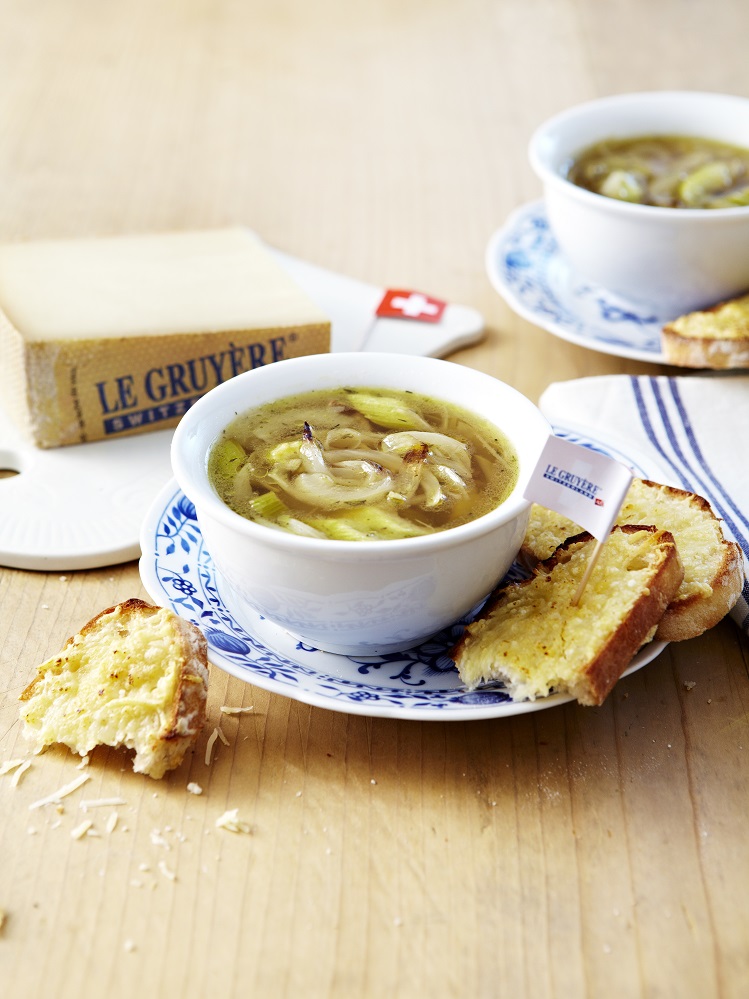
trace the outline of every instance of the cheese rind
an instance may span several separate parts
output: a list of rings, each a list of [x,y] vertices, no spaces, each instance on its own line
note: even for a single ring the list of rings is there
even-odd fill
[[[3,405],[40,447],[50,447],[173,427],[193,402],[215,385],[246,370],[289,357],[330,350],[330,322],[252,234],[236,227],[209,231],[32,243],[0,246],[0,349],[6,361],[0,372]]]

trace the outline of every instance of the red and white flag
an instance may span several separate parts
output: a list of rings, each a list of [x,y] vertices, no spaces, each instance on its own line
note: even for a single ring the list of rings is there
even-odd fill
[[[612,529],[633,477],[632,470],[617,460],[601,453],[552,435],[547,441],[537,465],[530,477],[524,493],[525,498],[571,519],[600,541],[605,541]]]
[[[413,290],[387,289],[376,310],[376,316],[383,318],[395,318],[416,320],[420,322],[435,323],[439,322],[446,307],[446,302]]]

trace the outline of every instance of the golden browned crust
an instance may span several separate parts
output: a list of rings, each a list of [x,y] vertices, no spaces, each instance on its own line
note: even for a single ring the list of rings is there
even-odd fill
[[[711,592],[709,598],[699,594],[692,594],[682,599],[677,598],[672,601],[658,626],[655,638],[665,641],[680,641],[697,636],[715,625],[729,613],[738,600],[742,589],[744,576],[742,555],[739,545],[734,542],[724,541],[722,545],[722,560],[718,573],[710,580]]]
[[[646,529],[660,535],[661,544],[668,549],[667,555],[658,568],[646,592],[640,595],[632,611],[584,670],[579,684],[569,690],[581,703],[588,705],[600,705],[626,669],[637,652],[646,641],[661,619],[669,603],[681,584],[683,572],[676,545],[670,532],[650,527]],[[627,533],[643,529],[633,525],[625,525],[621,529]]]
[[[698,494],[652,481],[635,479],[617,519],[619,524],[632,522],[633,510],[629,497],[634,496],[636,516],[643,517],[641,507],[652,507],[652,524],[672,531],[678,548],[680,532],[685,526],[685,517],[697,524],[700,518],[705,521],[704,552],[710,555],[710,567],[703,577],[704,565],[695,566],[685,551],[681,551],[685,572],[683,584],[663,616],[656,635],[657,640],[679,641],[698,636],[721,620],[734,606],[741,592],[744,577],[742,556],[738,545],[725,539],[709,502]],[[549,556],[550,546],[563,544],[567,535],[580,529],[565,517],[534,506],[526,535],[521,548],[520,562],[530,569]],[[699,591],[694,588],[699,583]]]
[[[675,366],[694,368],[708,368],[716,370],[741,369],[749,367],[749,334],[745,340],[727,339],[712,337],[701,339],[683,336],[667,326],[661,330],[661,348],[665,362]]]
[[[581,663],[572,680],[567,683],[566,691],[584,705],[600,705],[631,662],[634,655],[650,638],[682,581],[683,570],[676,545],[671,532],[651,526],[624,525],[614,529],[629,534],[646,531],[652,534],[659,551],[659,558],[653,572],[632,606],[615,629],[596,651],[593,657]],[[592,547],[594,540],[590,534],[582,533],[566,540],[551,557],[537,564],[532,578],[502,587],[482,612],[479,621],[487,619],[507,599],[510,592],[518,593],[517,587],[529,587],[539,578],[546,577],[550,586],[554,585],[551,574],[556,567],[562,565],[582,546]],[[459,667],[464,657],[469,657],[475,623],[468,626],[451,654]],[[501,661],[496,661],[496,677],[508,680]],[[578,612],[571,604],[565,614],[570,620]],[[616,603],[617,595],[613,590],[609,597]]]
[[[711,307],[685,314],[664,325],[661,331],[661,344],[664,357],[668,363],[684,367],[699,368],[728,369],[749,367],[749,295],[721,302]]]
[[[177,633],[181,654],[181,663],[175,694],[169,706],[169,713],[163,724],[149,733],[145,744],[137,746],[133,769],[158,779],[180,764],[205,724],[208,678],[207,642],[199,628],[169,612],[172,624]],[[118,604],[104,609],[83,625],[78,634],[67,639],[59,656],[41,666],[37,674],[20,695],[19,700],[28,701],[33,697],[37,686],[48,672],[60,672],[64,665],[66,651],[77,641],[84,640],[95,632],[100,620],[116,612],[124,627],[138,627],[146,624],[149,618],[164,609],[137,598],[130,598]]]

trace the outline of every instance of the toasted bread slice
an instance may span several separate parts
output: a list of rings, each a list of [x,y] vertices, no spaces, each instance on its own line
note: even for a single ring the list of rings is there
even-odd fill
[[[670,364],[693,368],[731,369],[749,367],[749,295],[745,295],[702,310],[686,314],[665,325],[661,332],[661,345],[665,360]]]
[[[615,529],[602,547],[598,561],[576,606],[572,604],[595,544],[589,533],[567,540],[548,561],[540,563],[533,578],[503,587],[480,617],[469,625],[452,654],[463,681],[469,689],[490,681],[502,680],[514,700],[537,699],[553,691],[568,693],[587,706],[601,704],[640,647],[650,638],[684,576],[674,539],[668,531],[627,525]]]
[[[204,725],[208,683],[207,644],[200,630],[168,610],[134,598],[102,611],[66,642],[62,651],[37,667],[37,675],[21,695],[24,732],[38,751],[57,742],[84,756],[98,745],[124,746],[135,750],[133,769],[157,779],[180,764]]]
[[[697,636],[720,621],[731,609],[739,598],[743,582],[743,567],[740,549],[736,543],[725,540],[720,524],[707,501],[697,494],[645,480],[634,479],[617,518],[617,524],[650,525],[669,530],[674,536],[684,570],[684,580],[659,625],[656,637],[660,640],[677,641]],[[564,540],[580,532],[580,527],[566,518],[534,504],[521,550],[521,560],[528,567],[549,557]]]

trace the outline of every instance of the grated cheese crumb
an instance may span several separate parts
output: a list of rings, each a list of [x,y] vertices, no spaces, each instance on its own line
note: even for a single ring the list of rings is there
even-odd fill
[[[226,736],[223,732],[220,726],[217,726],[216,730],[218,737],[225,746],[229,746],[230,745],[229,741]]]
[[[237,833],[251,833],[251,828],[249,824],[238,818],[238,808],[225,811],[215,822],[216,827]]]
[[[199,784],[195,782],[189,782],[186,787],[187,791],[192,794],[198,795],[202,794],[203,790]]]
[[[33,810],[48,804],[60,804],[60,799],[72,793],[90,779],[90,775],[86,774],[82,775],[65,785],[55,792],[29,805],[29,810]]]
[[[83,769],[89,765],[90,759],[88,755],[84,755],[79,763],[75,769]]]
[[[254,710],[254,706],[243,707],[226,705],[220,705],[220,712],[229,715],[239,715],[249,713]]]
[[[72,838],[78,840],[85,836],[93,826],[93,821],[89,819],[86,819],[77,826],[72,829],[70,834]]]
[[[176,874],[173,870],[169,868],[162,859],[158,864],[159,869],[164,876],[168,879],[172,881],[176,881]]]
[[[111,798],[91,799],[85,799],[80,802],[80,807],[84,812],[91,808],[103,807],[121,805],[125,805],[126,801],[119,797],[109,797]]]
[[[11,780],[12,786],[16,787],[24,773],[31,767],[31,761],[25,760],[16,770]]]
[[[0,775],[4,775],[21,766],[26,761],[22,758],[18,759],[8,760],[0,764]]]
[[[135,942],[130,939],[126,939],[123,944],[123,949],[128,953],[132,953],[136,948]]]
[[[205,765],[210,766],[211,764],[213,748],[218,737],[218,730],[214,728],[214,729],[207,741],[205,756]]]
[[[161,834],[159,830],[153,829],[150,834],[150,838],[153,845],[160,846],[168,850],[172,849],[167,841]]]
[[[105,828],[107,833],[110,834],[114,831],[118,821],[118,813],[114,810],[109,816],[106,823]]]

